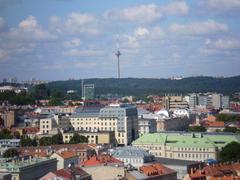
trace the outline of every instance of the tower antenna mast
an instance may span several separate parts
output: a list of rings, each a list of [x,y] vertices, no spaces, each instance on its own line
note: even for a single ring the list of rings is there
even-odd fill
[[[119,60],[121,53],[119,49],[119,35],[117,35],[116,44],[116,46],[117,50],[115,54],[117,56],[118,66],[118,79],[120,79],[120,60]]]

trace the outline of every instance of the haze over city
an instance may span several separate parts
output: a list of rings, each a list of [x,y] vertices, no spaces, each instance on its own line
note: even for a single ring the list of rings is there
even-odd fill
[[[75,79],[101,77],[117,77],[116,40],[117,35],[119,36],[121,77],[136,77],[163,78],[180,75],[185,77],[198,75],[217,76],[232,76],[239,75],[240,59],[240,36],[240,24],[239,20],[240,10],[240,2],[236,0],[175,1],[171,0],[159,1],[148,1],[144,0],[136,1],[107,1],[45,0],[38,1],[26,0],[19,1],[15,0],[0,0],[0,78],[10,78],[15,76],[20,80],[26,80],[32,77],[45,80],[58,80],[71,78]]]

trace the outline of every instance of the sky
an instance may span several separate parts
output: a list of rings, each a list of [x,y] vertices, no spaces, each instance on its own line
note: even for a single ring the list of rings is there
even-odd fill
[[[121,77],[156,78],[166,78],[174,76],[181,76],[185,77],[202,75],[207,76],[234,76],[240,74],[240,0],[160,0],[118,0],[32,0],[0,0],[0,79],[15,77],[19,80],[28,80],[32,78],[44,80],[65,80],[71,78],[77,79],[88,78],[108,78],[117,77],[117,60],[115,53],[118,47],[121,53],[120,60]]]

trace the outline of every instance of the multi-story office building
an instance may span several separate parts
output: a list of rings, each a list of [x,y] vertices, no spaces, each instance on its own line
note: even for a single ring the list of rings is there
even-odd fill
[[[221,98],[222,104],[222,108],[227,109],[229,108],[229,96],[222,96],[222,100]]]
[[[136,106],[124,104],[114,104],[101,109],[100,112],[99,117],[104,119],[109,118],[115,118],[117,119],[116,126],[115,135],[116,137],[120,137],[121,136],[122,143],[119,144],[125,144],[125,145],[129,144],[138,137],[138,114]]]
[[[198,105],[204,106],[208,108],[213,108],[217,109],[222,108],[229,108],[229,96],[223,96],[222,94],[214,93],[206,93],[204,94],[198,94]]]
[[[198,97],[198,105],[208,107],[212,107],[212,100],[211,95],[203,94],[199,94]]]
[[[211,98],[212,96],[212,106],[216,109],[218,109],[222,107],[222,101],[221,103],[222,96],[223,95],[219,94],[213,93],[215,94],[212,94]]]
[[[125,144],[125,145],[129,144],[138,137],[138,121],[137,110],[135,106],[129,105],[122,105],[116,104],[118,105],[111,105],[103,108],[99,107],[84,107],[80,109],[77,109],[75,113],[70,117],[70,121],[71,125],[75,131],[114,131],[116,140],[118,144]]]
[[[82,96],[83,94],[83,99],[88,100],[94,99],[94,84],[84,84],[83,87],[83,91]]]
[[[187,102],[183,96],[168,96],[166,97],[165,98],[165,105],[166,109],[170,110],[181,109],[185,109],[189,108],[188,102]]]
[[[193,93],[191,94],[189,94],[189,107],[190,109],[194,109],[198,104],[198,99],[197,94]]]
[[[239,142],[240,135],[228,134],[211,134],[203,133],[205,134],[199,133],[188,133],[166,132],[164,133],[160,133],[146,134],[142,136],[136,140],[132,143],[133,146],[138,147],[149,150],[149,152],[157,157],[162,157],[174,159],[190,160],[199,161],[203,161],[207,159],[218,159],[218,154],[221,149],[229,143],[234,141]]]

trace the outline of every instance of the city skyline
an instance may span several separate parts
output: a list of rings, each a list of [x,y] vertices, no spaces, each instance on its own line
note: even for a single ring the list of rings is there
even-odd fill
[[[240,44],[239,29],[240,2],[236,0],[219,0],[185,1],[170,0],[162,1],[106,1],[99,3],[99,1],[52,0],[34,1],[27,0],[17,1],[0,0],[0,78],[8,78],[15,77],[19,80],[24,80],[32,78],[47,80],[58,80],[72,78],[78,79],[87,78],[117,78],[118,73],[116,55],[116,36],[119,35],[119,44],[121,52],[121,78],[129,77],[166,78],[173,76],[182,76],[186,77],[199,75],[214,76],[232,76],[239,75],[240,59]]]

